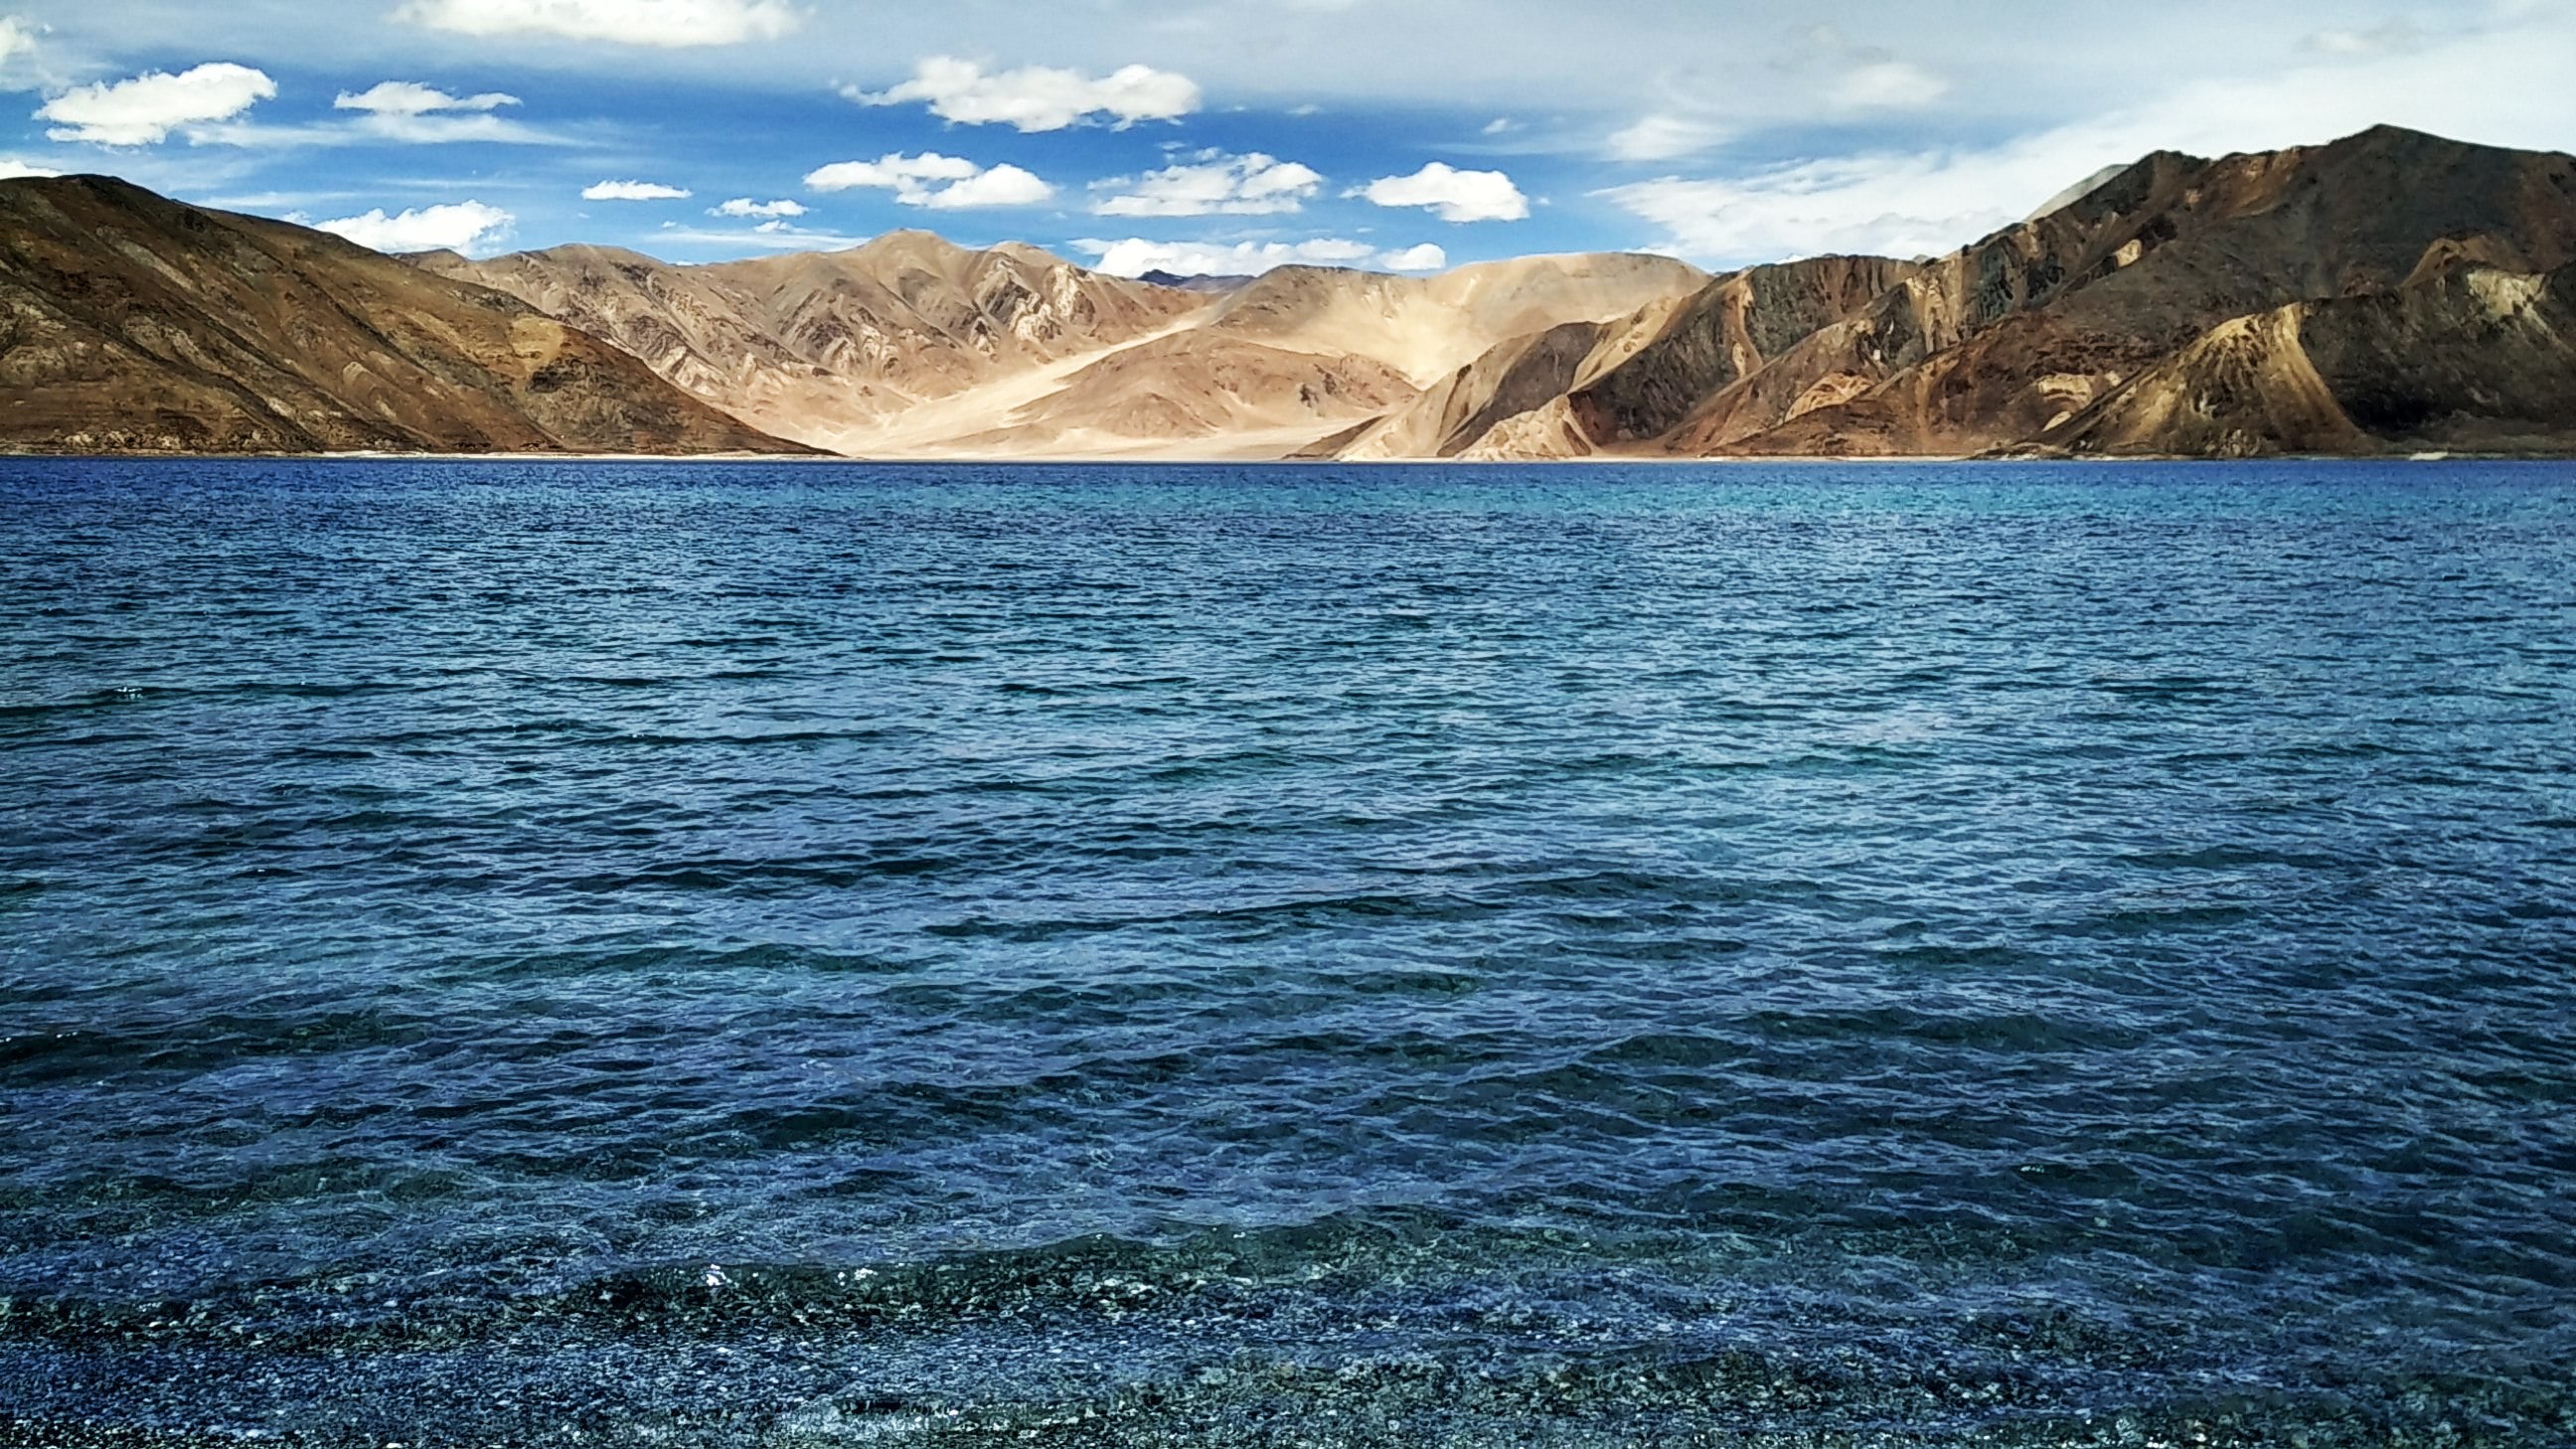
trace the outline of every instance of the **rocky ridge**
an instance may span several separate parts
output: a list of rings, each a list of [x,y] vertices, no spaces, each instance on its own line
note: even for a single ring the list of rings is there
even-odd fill
[[[185,206],[112,178],[76,177],[0,181],[0,448],[55,452],[276,453],[387,451],[639,453],[802,452],[669,385],[629,353],[504,294],[443,278],[304,227]]]

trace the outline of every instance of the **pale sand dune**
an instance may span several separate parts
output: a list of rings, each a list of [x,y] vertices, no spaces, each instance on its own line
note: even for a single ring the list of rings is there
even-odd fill
[[[1276,270],[1226,300],[1204,324],[1211,332],[1232,332],[1282,349],[1371,357],[1399,370],[1420,387],[1431,387],[1502,342],[1568,322],[1610,320],[1693,293],[1708,281],[1705,273],[1673,259],[1645,255],[1609,254],[1535,257],[1472,265],[1427,280],[1301,266]]]
[[[845,453],[892,457],[937,456],[956,439],[1005,428],[1012,416],[1060,391],[1071,377],[1122,352],[1189,330],[1194,324],[1184,320],[1136,339],[1056,359],[941,398],[917,401],[893,413],[835,427],[820,418],[808,419],[814,445]]]

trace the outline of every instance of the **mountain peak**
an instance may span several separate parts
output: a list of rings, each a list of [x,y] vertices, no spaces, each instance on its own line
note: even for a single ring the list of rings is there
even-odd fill
[[[2508,394],[2466,326],[2518,327],[2543,273],[2561,298],[2576,254],[2576,157],[2482,146],[2385,124],[2325,144],[2208,159],[2162,150],[2088,176],[2029,218],[1939,258],[1821,256],[1710,276],[1673,258],[1598,252],[1473,262],[1430,277],[1301,264],[1250,277],[1110,277],[1016,240],[971,249],[925,229],[894,230],[846,251],[777,253],[692,267],[582,243],[481,261],[440,250],[398,262],[289,224],[187,208],[107,176],[0,182],[0,289],[19,299],[11,362],[43,356],[49,307],[96,336],[61,355],[121,357],[183,338],[216,356],[262,329],[312,332],[317,361],[341,355],[348,314],[274,279],[305,275],[364,298],[358,323],[408,340],[431,376],[471,377],[457,349],[497,376],[554,347],[593,367],[595,340],[749,425],[832,450],[914,456],[1182,452],[1187,456],[1279,456],[1319,449],[1354,457],[1961,453],[2074,437],[2193,450],[2201,434],[2163,433],[2160,408],[2250,358],[2299,377],[2298,331],[2329,302],[2338,321],[2313,366],[2366,412],[2381,391],[2442,400]],[[291,445],[305,414],[271,416],[164,379],[178,405],[138,414],[123,384],[29,395],[69,437],[123,437],[149,415],[154,447]],[[489,389],[472,414],[481,437],[584,437],[556,407],[565,382],[552,372],[523,396]],[[456,396],[413,380],[383,401],[424,438],[460,418]],[[2257,391],[2226,422],[2227,447],[2305,446],[2307,434],[2254,437],[2269,394]],[[2115,435],[2078,418],[2171,362]],[[647,391],[624,379],[613,427],[635,426]],[[84,301],[91,276],[133,292],[121,309]],[[376,386],[334,374],[307,380],[334,400]],[[2534,346],[2494,355],[2554,366],[2561,352]],[[341,418],[326,401],[312,411],[351,435],[374,422]],[[522,333],[507,350],[488,342],[495,324]],[[403,270],[472,289],[403,284]]]

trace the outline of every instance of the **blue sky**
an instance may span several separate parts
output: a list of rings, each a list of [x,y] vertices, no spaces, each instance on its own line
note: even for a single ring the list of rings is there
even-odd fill
[[[2576,6],[2555,0],[2396,4],[2365,0],[2169,0],[2154,7],[2036,6],[2024,0],[1851,0],[1830,9],[1724,0],[349,0],[0,0],[0,173],[103,171],[197,202],[308,221],[392,250],[445,244],[477,254],[587,240],[689,262],[850,244],[895,227],[927,227],[969,244],[1019,238],[1108,269],[1249,270],[1294,259],[1411,270],[1545,251],[1651,248],[1719,267],[1823,251],[1938,252],[2019,217],[2083,176],[2161,147],[2209,154],[2326,140],[2383,120],[2501,145],[2576,148]]]

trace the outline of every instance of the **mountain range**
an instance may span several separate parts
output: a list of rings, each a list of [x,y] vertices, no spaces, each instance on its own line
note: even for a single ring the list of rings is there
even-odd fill
[[[0,181],[0,448],[87,452],[531,451],[828,453],[875,457],[1534,460],[1609,457],[2576,453],[2576,157],[2490,148],[2384,127],[2322,146],[2209,160],[2162,152],[2090,179],[2027,220],[1940,258],[1820,257],[1711,275],[1667,257],[1617,254],[1518,258],[1421,278],[1302,266],[1245,278],[1111,278],[1018,243],[970,251],[923,232],[892,233],[853,249],[691,267],[584,245],[478,260],[442,252],[393,259],[290,224],[193,208],[102,177]]]

